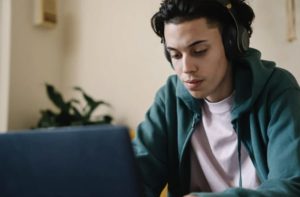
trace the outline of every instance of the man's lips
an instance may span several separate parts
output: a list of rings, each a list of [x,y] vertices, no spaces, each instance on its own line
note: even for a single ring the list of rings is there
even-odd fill
[[[189,90],[193,90],[200,86],[204,80],[196,79],[192,79],[194,80],[185,80],[184,83]]]

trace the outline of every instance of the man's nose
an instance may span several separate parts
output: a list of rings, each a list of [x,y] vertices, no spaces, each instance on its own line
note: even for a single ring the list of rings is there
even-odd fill
[[[193,58],[188,56],[184,56],[182,60],[182,71],[185,73],[189,73],[197,71],[197,66],[196,62]]]

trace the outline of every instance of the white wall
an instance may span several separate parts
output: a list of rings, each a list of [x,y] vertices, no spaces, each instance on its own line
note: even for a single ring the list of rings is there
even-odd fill
[[[300,83],[300,65],[298,60],[300,52],[300,1],[296,0],[296,19],[297,35],[298,39],[291,43],[287,41],[287,23],[286,0],[262,0],[249,0],[256,14],[256,18],[254,22],[254,32],[252,40],[252,46],[257,48],[262,51],[262,58],[275,61],[279,66],[287,69],[293,73]]]
[[[47,98],[44,83],[48,82],[60,87],[61,77],[60,73],[62,66],[61,62],[62,60],[61,39],[62,41],[61,26],[60,22],[54,29],[46,29],[33,26],[33,0],[12,0],[12,19],[11,42],[11,65],[9,102],[9,118],[8,129],[20,129],[35,126],[37,120],[40,115],[38,110],[49,107],[49,102]]]
[[[9,81],[10,59],[10,35],[11,13],[11,2],[7,0],[0,0],[0,132],[6,131],[7,130],[8,120],[8,115],[9,85]]]
[[[165,82],[166,78],[172,71],[169,65],[164,59],[161,46],[160,41],[152,32],[150,25],[150,18],[154,12],[158,7],[159,1],[149,1],[133,0],[129,1],[119,0],[106,1],[102,0],[64,0],[64,34],[65,42],[63,79],[64,90],[69,91],[72,86],[79,85],[94,97],[108,101],[113,105],[114,109],[113,113],[117,123],[126,124],[134,128],[143,119],[145,112],[153,100],[155,91]]]

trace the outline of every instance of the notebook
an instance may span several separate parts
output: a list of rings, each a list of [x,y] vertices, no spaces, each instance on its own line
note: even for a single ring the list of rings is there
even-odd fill
[[[140,197],[141,195],[139,178],[130,139],[127,128],[107,125],[86,126],[45,129],[0,134],[0,197],[8,196],[19,197],[25,196],[36,197],[104,197],[108,196],[112,197],[116,196],[129,197]]]

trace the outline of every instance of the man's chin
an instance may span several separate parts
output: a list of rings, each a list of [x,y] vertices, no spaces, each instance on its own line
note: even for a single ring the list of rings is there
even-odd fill
[[[190,91],[188,92],[192,95],[191,96],[197,99],[202,99],[206,97],[203,93],[194,91]]]

